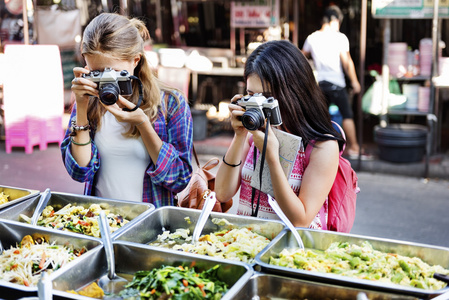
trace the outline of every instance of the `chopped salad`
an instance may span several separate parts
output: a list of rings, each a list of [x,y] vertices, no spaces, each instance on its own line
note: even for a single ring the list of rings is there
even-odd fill
[[[37,225],[61,230],[74,232],[96,237],[98,238],[101,236],[98,221],[99,213],[103,210],[99,204],[93,204],[86,208],[82,206],[72,206],[70,203],[57,211],[50,205],[45,208],[42,213],[37,222]],[[108,221],[111,234],[130,221],[117,214],[112,213],[108,210],[104,210]]]
[[[447,284],[432,277],[434,273],[449,274],[449,270],[439,265],[430,265],[424,262],[419,257],[408,257],[393,253],[387,253],[375,250],[369,242],[365,241],[361,246],[344,242],[335,242],[331,244],[329,248],[325,250],[309,249],[304,250],[296,249],[291,250],[285,249],[280,252],[279,257],[270,257],[269,263],[273,265],[325,273],[331,273],[354,278],[373,280],[381,282],[396,284],[429,290],[436,290],[444,288]]]

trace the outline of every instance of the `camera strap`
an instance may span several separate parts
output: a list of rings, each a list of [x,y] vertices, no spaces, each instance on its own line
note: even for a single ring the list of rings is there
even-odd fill
[[[256,206],[255,210],[254,207],[254,202],[256,190],[253,186],[252,188],[251,207],[251,208],[253,217],[257,217],[258,211],[259,211],[260,199],[260,195],[262,188],[262,180],[263,170],[265,159],[266,150],[268,135],[268,129],[270,125],[270,114],[269,112],[267,118],[266,127],[264,141],[263,147],[261,155],[261,162],[259,176],[259,188]],[[257,159],[257,149],[254,145],[253,165],[255,170],[255,168]]]
[[[143,85],[141,81],[138,77],[131,75],[130,78],[138,81],[139,87],[138,85],[139,97],[138,102],[135,107],[131,109],[127,108],[126,107],[121,110],[130,112],[134,111],[141,105],[143,98]]]

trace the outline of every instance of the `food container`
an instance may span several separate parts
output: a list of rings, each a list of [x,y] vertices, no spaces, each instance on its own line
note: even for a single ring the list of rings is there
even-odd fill
[[[125,227],[132,226],[141,217],[154,210],[154,205],[149,203],[138,202],[119,200],[115,200],[91,196],[54,192],[50,192],[49,198],[45,196],[45,192],[38,197],[29,201],[23,202],[9,208],[0,211],[0,219],[6,219],[21,222],[26,222],[19,216],[22,214],[30,218],[32,218],[35,213],[38,217],[47,205],[53,206],[56,210],[60,209],[68,204],[72,204],[72,206],[82,206],[86,208],[93,204],[98,204],[104,209],[108,209],[115,214],[119,214],[130,221],[122,227],[117,230],[111,235],[112,237]]]
[[[9,195],[9,199],[8,203],[0,204],[0,210],[1,210],[7,207],[11,206],[28,199],[38,196],[39,192],[38,190],[33,190],[20,188],[5,186],[0,185],[0,193],[4,193],[5,195]]]
[[[158,235],[165,230],[172,232],[179,228],[188,229],[192,235],[198,219],[202,211],[200,210],[176,207],[162,207],[155,210],[142,218],[131,227],[124,228],[114,236],[114,239],[144,244],[147,244],[156,240]],[[235,227],[251,227],[252,231],[262,235],[271,240],[279,234],[285,227],[282,222],[275,220],[269,220],[224,213],[212,212],[209,217],[205,225],[201,235],[210,233],[229,228],[227,225],[218,225],[212,222],[212,218],[224,219],[230,223]],[[165,249],[167,251],[180,252],[175,250]]]
[[[64,265],[59,269],[53,272],[49,277],[62,273],[63,273],[66,268],[83,261],[89,262],[94,251],[94,248],[100,246],[101,244],[99,240],[94,238],[82,235],[53,230],[41,227],[37,227],[26,224],[23,224],[6,220],[0,220],[0,240],[5,250],[9,250],[11,246],[16,247],[17,244],[21,242],[22,238],[27,235],[36,236],[45,236],[49,242],[53,242],[58,245],[73,246],[76,250],[85,246],[88,251],[72,261]],[[27,286],[0,280],[0,297],[6,299],[17,299],[21,297],[36,296],[38,288],[35,286]]]
[[[390,293],[386,293],[348,287],[315,282],[303,280],[259,272],[255,272],[253,275],[237,293],[233,298],[235,300],[260,299],[297,299],[320,300],[324,299],[345,300],[365,299],[376,300],[391,300],[395,299],[408,300],[418,300],[418,298]]]
[[[278,257],[280,252],[286,248],[297,248],[296,242],[290,231],[284,230],[262,251],[256,257],[256,263],[262,272],[309,280],[331,284],[342,285],[359,288],[413,296],[419,298],[428,299],[449,290],[448,286],[439,290],[430,290],[380,282],[372,280],[359,279],[333,274],[310,271],[272,265],[268,264],[271,256]],[[394,253],[405,256],[414,257],[419,257],[425,262],[431,265],[440,265],[445,268],[449,268],[449,248],[440,247],[402,241],[365,236],[318,230],[308,229],[297,229],[304,243],[305,248],[324,250],[328,248],[333,242],[346,242],[352,244],[361,245],[364,241],[368,241],[372,245],[375,250],[388,253]]]
[[[114,241],[113,243],[115,258],[115,270],[117,275],[131,280],[134,273],[138,271],[147,270],[164,266],[187,266],[195,264],[195,269],[200,272],[213,267],[218,264],[220,265],[218,278],[229,285],[229,289],[222,299],[233,299],[234,294],[239,290],[253,274],[252,268],[246,264],[238,262],[231,262],[227,260],[222,260],[179,252],[174,253],[165,251],[165,249],[155,247],[120,241]],[[53,294],[59,297],[65,297],[68,299],[86,299],[86,297],[68,293],[65,291],[72,290],[78,291],[83,287],[93,282],[107,274],[107,265],[106,256],[103,248],[96,250],[93,258],[88,261],[85,260],[77,264],[72,264],[64,273],[60,273],[52,278]]]

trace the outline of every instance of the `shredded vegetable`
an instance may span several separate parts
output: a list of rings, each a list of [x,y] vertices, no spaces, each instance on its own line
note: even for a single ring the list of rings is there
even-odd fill
[[[0,256],[0,280],[6,281],[27,286],[36,286],[43,271],[50,273],[76,258],[78,256],[84,253],[87,249],[74,250],[64,246],[46,242],[42,237],[35,240],[29,235],[23,238],[21,243],[15,247],[11,246],[10,250],[5,250]]]
[[[329,248],[323,251],[315,249],[306,249],[305,251],[297,249],[290,250],[285,249],[280,252],[279,257],[271,257],[269,263],[274,265],[319,272],[330,273],[361,279],[365,279],[408,286],[430,290],[436,290],[446,287],[445,283],[432,277],[434,273],[449,274],[449,270],[437,265],[432,266],[424,262],[419,257],[408,257],[393,253],[388,253],[375,250],[369,242],[365,241],[361,246],[344,242],[335,242],[331,244]]]

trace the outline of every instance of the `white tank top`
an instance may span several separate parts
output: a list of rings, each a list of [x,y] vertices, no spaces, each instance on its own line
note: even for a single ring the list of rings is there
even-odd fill
[[[128,123],[122,123],[117,121],[114,115],[107,111],[102,118],[100,130],[96,132],[94,140],[100,155],[100,168],[97,175],[96,196],[112,199],[127,200],[141,202],[143,191],[143,180],[145,172],[150,162],[150,158],[141,137],[137,138],[128,138],[123,136],[123,133],[127,132],[130,126]]]

